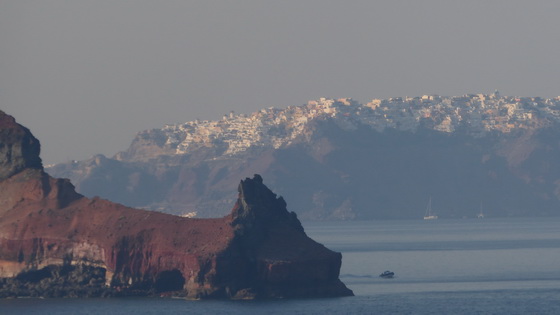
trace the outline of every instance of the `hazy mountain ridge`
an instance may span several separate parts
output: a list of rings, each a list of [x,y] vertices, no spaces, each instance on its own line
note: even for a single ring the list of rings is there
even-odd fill
[[[218,216],[230,209],[235,196],[228,195],[238,178],[257,172],[266,176],[271,187],[292,201],[291,206],[306,219],[356,219],[420,217],[429,196],[433,196],[435,210],[443,217],[472,216],[483,203],[489,215],[547,215],[558,214],[560,169],[555,166],[560,148],[557,140],[560,104],[560,99],[505,97],[495,93],[490,95],[479,94],[456,97],[429,96],[375,100],[363,105],[349,99],[320,99],[301,106],[290,106],[285,109],[268,108],[249,115],[230,114],[218,121],[196,121],[140,132],[127,151],[119,153],[112,159],[98,156],[86,161],[60,164],[48,169],[54,176],[71,178],[80,192],[86,195],[97,195],[130,205],[175,213],[197,212],[199,216]]]
[[[272,148],[277,149],[287,146],[303,134],[309,122],[319,119],[334,118],[338,125],[345,130],[354,130],[360,125],[366,125],[378,131],[382,131],[387,128],[415,131],[421,126],[443,132],[452,132],[466,125],[469,135],[482,136],[492,131],[507,133],[515,129],[524,129],[540,127],[543,122],[541,118],[556,122],[560,121],[560,102],[558,98],[550,99],[519,97],[503,97],[496,92],[490,95],[480,94],[465,95],[458,97],[446,97],[434,95],[426,95],[419,97],[392,98],[384,100],[376,99],[364,105],[348,98],[338,99],[321,98],[301,106],[290,106],[284,109],[269,108],[247,115],[230,113],[218,121],[197,120],[175,125],[167,125],[161,129],[155,129],[139,133],[129,150],[117,155],[117,159],[130,161],[145,160],[161,154],[185,154],[202,147],[213,147],[222,149],[221,156],[233,156],[252,147]],[[157,154],[148,154],[152,149]]]

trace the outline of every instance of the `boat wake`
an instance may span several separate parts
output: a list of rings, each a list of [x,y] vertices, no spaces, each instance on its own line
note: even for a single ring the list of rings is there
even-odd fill
[[[377,276],[369,275],[364,275],[348,274],[343,274],[339,276],[345,278],[377,278]]]

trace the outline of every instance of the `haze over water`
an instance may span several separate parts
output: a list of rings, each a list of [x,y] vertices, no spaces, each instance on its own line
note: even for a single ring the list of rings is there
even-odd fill
[[[341,279],[351,287],[357,295],[372,295],[388,293],[486,291],[499,290],[512,290],[530,288],[537,289],[560,288],[560,269],[557,264],[560,259],[560,234],[557,230],[560,226],[560,218],[525,218],[501,219],[474,219],[415,221],[344,222],[331,225],[323,225],[319,223],[310,223],[309,234],[317,240],[326,244],[334,250],[342,252],[344,257],[341,272]],[[390,269],[398,274],[396,278],[388,280],[375,277],[385,269]]]

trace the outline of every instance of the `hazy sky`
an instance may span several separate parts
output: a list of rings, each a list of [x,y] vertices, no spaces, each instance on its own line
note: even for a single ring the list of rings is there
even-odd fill
[[[460,95],[467,93],[491,93],[496,88],[504,95],[555,97],[560,94],[560,1],[421,0],[353,1],[302,0],[288,1],[241,0],[237,1],[159,1],[0,0],[0,108],[31,129],[42,144],[42,157],[45,163],[56,163],[74,159],[85,159],[98,152],[110,156],[127,148],[138,131],[196,119],[218,119],[227,112],[249,113],[262,108],[300,105],[318,97],[351,97],[361,102],[396,96],[419,96],[423,94]]]

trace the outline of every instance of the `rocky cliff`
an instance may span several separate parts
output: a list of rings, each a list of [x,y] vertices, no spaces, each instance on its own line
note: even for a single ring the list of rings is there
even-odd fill
[[[28,129],[16,123],[14,118],[0,111],[0,180],[3,180],[27,168],[38,169],[42,169],[42,164],[39,156],[40,148],[39,141],[32,135]],[[17,139],[17,141],[12,140]]]
[[[17,124],[12,117],[0,112],[2,177],[0,181],[0,297],[19,296],[95,296],[160,294],[168,292],[193,298],[254,298],[347,296],[353,293],[338,279],[342,256],[308,238],[295,214],[287,211],[285,202],[266,187],[258,174],[239,183],[238,198],[231,213],[227,217],[212,219],[193,219],[135,209],[98,198],[89,199],[75,192],[71,183],[67,180],[53,178],[43,172],[39,155],[39,143],[27,129]]]

